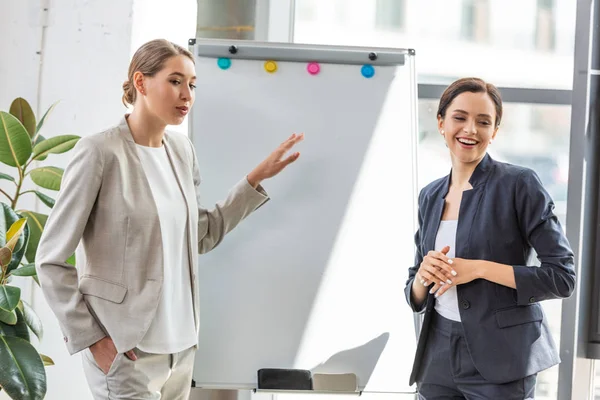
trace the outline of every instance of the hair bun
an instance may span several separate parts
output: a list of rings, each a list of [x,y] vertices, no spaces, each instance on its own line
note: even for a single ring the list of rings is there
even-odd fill
[[[133,105],[135,100],[135,90],[131,84],[130,81],[124,81],[123,85],[122,86],[124,94],[123,93],[122,100],[123,104],[127,107],[129,105]]]

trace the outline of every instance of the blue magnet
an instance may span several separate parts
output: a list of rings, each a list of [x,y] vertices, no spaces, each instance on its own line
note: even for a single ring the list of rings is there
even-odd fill
[[[373,66],[367,64],[362,66],[361,71],[362,75],[366,78],[370,78],[374,76],[375,74],[375,70]]]
[[[223,70],[227,70],[231,65],[231,60],[228,58],[219,58],[217,62],[218,66]]]

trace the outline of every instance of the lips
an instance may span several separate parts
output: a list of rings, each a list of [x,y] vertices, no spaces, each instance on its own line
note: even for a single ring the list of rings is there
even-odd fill
[[[467,146],[473,146],[478,144],[479,142],[473,139],[460,137],[456,140],[461,144]]]
[[[185,106],[180,106],[182,107],[176,107],[176,108],[182,115],[186,115],[188,113],[189,109],[189,108]]]

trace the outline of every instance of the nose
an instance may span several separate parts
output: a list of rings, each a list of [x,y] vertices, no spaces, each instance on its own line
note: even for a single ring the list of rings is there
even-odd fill
[[[180,98],[185,101],[190,101],[192,98],[192,91],[190,87],[188,86],[184,87],[183,87],[180,93]]]
[[[477,133],[476,124],[474,120],[470,120],[465,124],[464,129],[465,133],[470,134],[475,134]]]

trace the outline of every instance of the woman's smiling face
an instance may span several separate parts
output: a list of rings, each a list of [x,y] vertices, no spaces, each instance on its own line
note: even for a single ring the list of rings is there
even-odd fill
[[[489,145],[495,137],[497,132],[496,119],[496,106],[487,92],[463,92],[454,98],[447,109],[444,117],[438,115],[438,125],[440,132],[444,137],[448,148],[454,161],[465,163],[479,162],[485,155]]]

